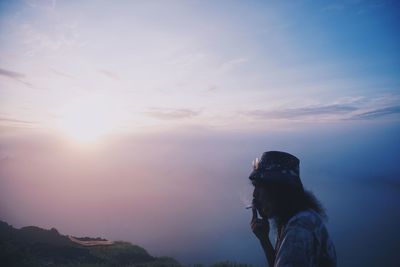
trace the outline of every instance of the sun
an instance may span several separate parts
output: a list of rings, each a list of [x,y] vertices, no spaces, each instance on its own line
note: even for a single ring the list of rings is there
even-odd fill
[[[112,132],[116,126],[116,122],[118,119],[112,106],[112,101],[103,97],[93,96],[89,97],[83,97],[65,106],[63,113],[59,122],[59,127],[65,135],[79,142],[87,143],[96,141],[100,138]]]

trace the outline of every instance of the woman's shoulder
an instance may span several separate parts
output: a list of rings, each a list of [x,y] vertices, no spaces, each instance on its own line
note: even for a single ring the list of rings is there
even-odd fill
[[[294,228],[300,228],[303,230],[315,231],[314,230],[322,227],[323,228],[325,227],[322,219],[320,215],[315,211],[311,209],[306,209],[308,210],[303,210],[298,212],[290,218],[286,225],[285,230],[288,230]]]

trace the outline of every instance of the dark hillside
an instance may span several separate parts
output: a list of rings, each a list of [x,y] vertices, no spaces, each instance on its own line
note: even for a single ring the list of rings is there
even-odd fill
[[[104,266],[181,266],[178,262],[171,258],[157,258],[152,256],[143,248],[127,242],[116,242],[106,245],[97,245],[85,246],[72,241],[68,236],[62,235],[54,228],[48,230],[33,226],[24,227],[20,229],[16,229],[4,222],[0,221],[0,260],[1,266]],[[97,238],[84,237],[75,239],[80,240],[96,242],[103,242],[108,240]]]

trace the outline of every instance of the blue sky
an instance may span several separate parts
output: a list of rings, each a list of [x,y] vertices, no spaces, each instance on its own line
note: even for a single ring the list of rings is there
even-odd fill
[[[340,1],[328,3],[311,1],[281,2],[247,2],[153,1],[149,2],[67,1],[3,1],[1,21],[1,102],[2,126],[25,126],[53,131],[62,130],[67,117],[78,101],[95,111],[114,110],[109,119],[115,123],[108,132],[136,132],[148,129],[157,131],[173,126],[234,129],[249,128],[266,128],[260,125],[272,124],[279,128],[292,123],[341,121],[346,119],[365,120],[399,119],[399,65],[398,4],[390,2]],[[18,119],[32,124],[15,123]],[[96,102],[98,97],[107,100]]]
[[[143,246],[156,256],[170,255],[187,264],[232,260],[260,265],[265,263],[260,247],[249,229],[250,213],[243,208],[251,198],[251,186],[247,178],[254,158],[269,150],[280,150],[292,153],[300,158],[303,184],[314,192],[327,209],[330,219],[327,225],[337,247],[340,266],[396,266],[399,216],[400,100],[400,5],[394,1],[45,1],[28,0],[24,1],[0,1],[0,218],[16,226],[35,225],[48,228],[55,227],[62,233],[80,236],[101,236],[114,240],[123,239]],[[382,245],[370,244],[372,239]]]

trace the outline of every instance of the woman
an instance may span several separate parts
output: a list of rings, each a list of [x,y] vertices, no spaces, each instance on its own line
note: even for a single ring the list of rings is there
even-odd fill
[[[253,217],[251,223],[252,230],[260,242],[270,267],[336,267],[336,253],[334,245],[323,222],[327,217],[322,206],[311,192],[304,190],[299,174],[299,159],[289,153],[277,151],[270,151],[263,154],[260,162],[256,160],[253,164],[253,171],[249,178],[254,186],[253,199]],[[270,228],[268,219],[273,219],[278,234],[274,248],[269,239]],[[258,218],[258,212],[262,218]]]

